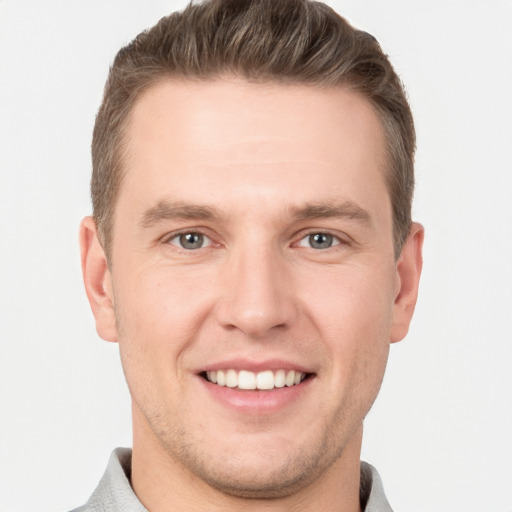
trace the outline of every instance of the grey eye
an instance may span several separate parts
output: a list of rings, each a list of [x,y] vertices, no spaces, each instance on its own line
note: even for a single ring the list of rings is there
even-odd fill
[[[299,242],[299,246],[305,247],[309,247],[315,249],[327,249],[336,245],[341,244],[338,238],[328,233],[317,232],[319,233],[312,233],[305,237]]]
[[[171,244],[183,249],[190,250],[196,250],[210,245],[211,243],[210,239],[204,235],[200,233],[194,232],[189,232],[176,235],[170,241]]]
[[[312,248],[319,249],[323,249],[331,247],[333,242],[333,238],[331,235],[323,233],[317,233],[315,234],[309,235],[309,243]]]

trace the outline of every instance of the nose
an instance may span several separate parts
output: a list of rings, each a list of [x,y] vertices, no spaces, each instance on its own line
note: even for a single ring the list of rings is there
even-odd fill
[[[288,328],[296,318],[298,308],[295,304],[290,270],[282,257],[269,249],[261,249],[257,251],[239,251],[227,260],[222,285],[222,297],[217,304],[217,320],[224,328],[242,331],[245,335],[257,338],[262,338],[274,332]]]

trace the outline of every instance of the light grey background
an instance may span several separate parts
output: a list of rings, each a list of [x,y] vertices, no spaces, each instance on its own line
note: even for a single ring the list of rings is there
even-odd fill
[[[366,0],[341,0],[329,2],[358,26],[374,34],[387,51],[407,86],[418,130],[417,189],[414,217],[426,226],[425,265],[417,312],[408,339],[392,347],[390,362],[382,392],[366,423],[364,458],[379,467],[389,499],[397,512],[416,511],[512,512],[512,504],[512,74],[512,0]],[[70,0],[1,0],[0,11],[0,512],[64,511],[85,501],[101,476],[112,447],[131,444],[129,402],[115,345],[98,340],[81,281],[77,235],[80,218],[90,212],[88,185],[90,169],[89,146],[93,124],[108,66],[118,48],[165,14],[184,5],[184,1]]]

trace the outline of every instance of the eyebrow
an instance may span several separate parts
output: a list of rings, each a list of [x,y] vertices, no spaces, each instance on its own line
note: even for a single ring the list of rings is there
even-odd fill
[[[335,202],[321,203],[316,204],[310,203],[300,207],[292,207],[288,209],[297,220],[305,220],[325,218],[347,218],[351,220],[355,220],[365,224],[371,225],[371,216],[368,211],[363,208],[356,203],[348,200],[340,203]]]
[[[180,220],[209,220],[220,217],[219,213],[215,208],[207,206],[197,205],[180,202],[175,202],[171,203],[166,201],[160,201],[158,204],[145,211],[139,223],[142,228],[148,228],[162,221],[179,219]]]
[[[209,206],[192,204],[181,202],[176,202],[160,201],[159,203],[145,211],[139,223],[142,228],[149,228],[162,221],[169,220],[211,220],[223,217],[216,208]],[[302,206],[289,206],[287,210],[295,220],[308,220],[324,218],[346,218],[371,225],[371,217],[367,210],[364,209],[356,203],[352,201],[345,201],[340,203],[333,202],[321,203],[308,203]]]

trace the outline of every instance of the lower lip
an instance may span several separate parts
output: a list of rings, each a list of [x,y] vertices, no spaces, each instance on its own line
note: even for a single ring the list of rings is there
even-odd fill
[[[259,415],[264,414],[271,414],[289,406],[298,400],[309,388],[314,378],[311,376],[297,385],[269,390],[240,390],[237,388],[231,388],[214,384],[199,376],[198,376],[207,390],[215,400],[242,413]]]

